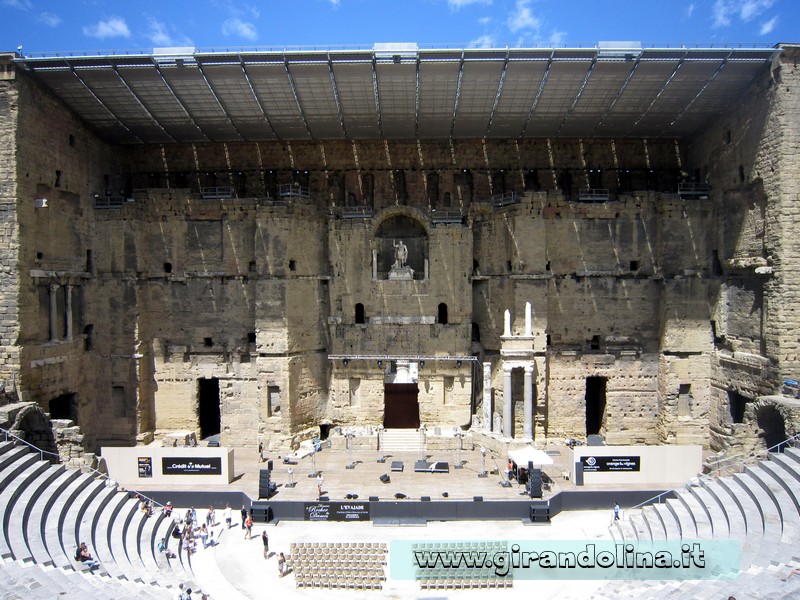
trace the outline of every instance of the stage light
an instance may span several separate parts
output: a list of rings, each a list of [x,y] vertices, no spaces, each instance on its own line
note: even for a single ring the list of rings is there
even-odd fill
[[[383,361],[382,360],[379,360],[377,361],[377,365],[380,369],[383,365]]]
[[[456,363],[456,367],[460,369],[462,365],[462,361],[461,360],[457,360]]]
[[[343,366],[347,367],[349,363],[349,359],[345,358],[344,360],[343,358]]]
[[[424,368],[425,365],[425,361],[423,360],[421,360],[419,364],[420,369]]]

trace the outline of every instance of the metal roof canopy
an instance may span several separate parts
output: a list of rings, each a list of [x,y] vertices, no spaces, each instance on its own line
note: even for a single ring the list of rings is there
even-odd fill
[[[345,139],[438,139],[570,137],[687,137],[721,114],[743,88],[782,51],[778,48],[658,48],[632,49],[586,48],[378,50],[369,50],[195,52],[191,49],[174,49],[175,53],[17,58],[14,63],[51,91],[103,138],[118,144]]]

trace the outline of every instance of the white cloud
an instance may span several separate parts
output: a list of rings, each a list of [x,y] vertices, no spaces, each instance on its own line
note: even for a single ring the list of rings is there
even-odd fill
[[[63,21],[58,15],[48,12],[43,12],[39,14],[38,19],[47,26],[55,28]]]
[[[463,7],[474,4],[479,4],[490,5],[492,2],[492,0],[447,0],[448,6],[453,10],[458,10]]]
[[[507,24],[511,32],[518,32],[524,30],[532,30],[537,32],[541,26],[541,20],[534,16],[530,7],[530,0],[517,0],[514,12],[509,17]]]
[[[334,8],[337,8],[340,4],[340,0],[329,0],[331,4]]]
[[[156,47],[166,47],[174,45],[172,37],[171,37],[165,24],[155,19],[150,19],[148,31],[146,35]]]
[[[564,46],[566,42],[566,32],[553,30],[550,36],[549,41],[549,45],[554,48]]]
[[[490,24],[492,20],[490,17],[483,17],[478,20],[478,23],[484,26],[486,26]]]
[[[768,21],[762,24],[758,34],[762,35],[766,35],[772,32],[777,24],[778,20],[778,15]]]
[[[712,9],[713,27],[717,28],[730,26],[733,20],[737,17],[744,22],[749,22],[770,8],[775,2],[775,0],[716,0]]]
[[[693,4],[689,4],[686,10],[686,17],[690,19],[692,17],[696,7],[695,4],[691,3]]]
[[[30,0],[2,0],[3,5],[13,8],[24,10],[32,10],[33,6]]]
[[[103,19],[94,25],[84,26],[82,29],[84,35],[101,39],[113,37],[130,37],[130,31],[124,19],[117,17],[111,17],[103,21]]]
[[[493,48],[496,46],[494,38],[490,35],[486,34],[479,37],[469,42],[468,45],[469,48]]]
[[[253,40],[257,39],[257,32],[253,24],[241,20],[237,18],[230,18],[223,23],[222,30],[223,34],[227,36],[237,36],[242,37],[248,40]]]

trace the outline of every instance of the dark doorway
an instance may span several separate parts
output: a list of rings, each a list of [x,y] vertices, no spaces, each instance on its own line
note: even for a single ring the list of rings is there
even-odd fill
[[[446,303],[440,303],[438,306],[438,322],[444,325],[448,324],[448,309]]]
[[[418,389],[417,384],[385,384],[385,391],[384,395],[385,403],[384,428],[416,428],[420,427],[418,396]]]
[[[73,421],[76,424],[78,424],[78,418],[77,395],[73,393],[67,393],[50,400],[49,405],[49,410],[51,419],[64,419]]]
[[[220,397],[219,392],[219,380],[216,378],[198,379],[198,392],[199,400],[198,413],[200,429],[200,438],[203,439],[220,433],[221,429]]]
[[[784,418],[780,413],[775,406],[762,406],[757,413],[757,422],[759,429],[764,430],[764,440],[767,448],[774,452],[782,452],[785,445],[784,443],[787,437]]]
[[[746,405],[750,400],[750,399],[734,391],[728,391],[729,409],[733,423],[741,423],[743,422]]]
[[[606,404],[606,390],[607,378],[595,376],[586,377],[586,391],[585,395],[586,409],[586,435],[596,435],[600,434],[603,423]]]

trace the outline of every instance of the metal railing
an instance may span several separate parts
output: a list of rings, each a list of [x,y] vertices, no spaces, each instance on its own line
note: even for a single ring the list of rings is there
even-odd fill
[[[341,208],[341,217],[344,219],[371,218],[374,214],[374,209],[369,206],[347,206]]]
[[[459,210],[438,210],[434,209],[431,213],[431,221],[435,224],[460,224],[463,220],[463,213]]]
[[[311,197],[309,187],[298,184],[280,184],[278,187],[278,195],[281,197],[298,197],[308,199]]]
[[[800,432],[768,448],[755,453],[744,453],[730,457],[728,460],[733,461],[741,457],[745,457],[733,464],[728,464],[718,468],[708,473],[700,475],[700,479],[705,478],[710,478],[724,474],[742,472],[750,461],[764,455],[769,455],[773,450],[780,451],[781,448],[791,445],[796,445],[800,440]],[[691,484],[691,482],[679,488],[673,488],[663,492],[627,509],[628,510],[637,509],[652,504],[656,501],[660,504],[662,498],[667,495],[676,495],[679,490]],[[627,511],[624,517],[627,518]]]
[[[204,199],[230,199],[234,197],[234,191],[232,187],[228,186],[220,186],[216,187],[205,187],[201,188],[201,197]]]
[[[688,182],[684,182],[678,184],[678,194],[681,198],[698,199],[707,199],[711,189],[710,185],[706,183]]]
[[[582,202],[599,203],[608,202],[610,198],[610,193],[608,189],[597,188],[593,189],[580,189],[578,193],[578,201]]]
[[[120,208],[126,203],[126,198],[119,196],[96,196],[94,206],[97,209],[113,209]]]
[[[498,208],[519,203],[520,201],[519,195],[515,192],[507,192],[502,194],[494,195],[491,198],[492,205],[496,208]]]
[[[40,454],[40,459],[45,460],[43,455],[55,456],[60,464],[61,456],[57,453],[46,451],[28,442],[4,428],[0,427],[0,431],[4,436],[6,443],[11,438],[17,442],[24,444]],[[90,472],[94,476],[105,480],[108,485],[112,485],[116,487],[117,483],[106,473],[84,464],[80,467],[81,471],[85,470]],[[125,489],[128,493],[147,500],[155,507],[163,507],[163,505],[152,498],[135,490]]]

